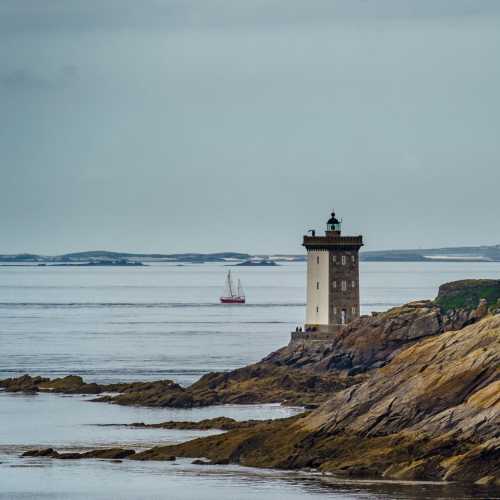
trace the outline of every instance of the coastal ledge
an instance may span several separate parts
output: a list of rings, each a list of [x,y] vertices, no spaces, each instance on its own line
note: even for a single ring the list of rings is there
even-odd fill
[[[332,394],[330,399],[316,410],[307,414],[274,421],[268,421],[176,445],[155,447],[145,451],[130,453],[126,449],[124,458],[134,460],[171,460],[173,456],[198,458],[203,457],[213,463],[234,463],[246,466],[285,469],[302,469],[311,468],[353,478],[378,478],[400,480],[426,480],[474,483],[495,488],[500,487],[500,439],[498,432],[500,421],[500,314],[487,316],[478,322],[457,331],[451,331],[422,340],[396,354],[384,367],[372,371],[371,376],[361,383]],[[25,454],[30,457],[44,452],[55,458],[101,458],[91,452],[69,456],[52,451],[36,450]],[[95,450],[106,455],[119,452]]]
[[[52,380],[28,376],[0,381],[0,386],[9,391],[23,390],[98,394],[112,388],[121,394],[96,399],[117,404],[140,404],[152,406],[205,406],[210,404],[279,402],[287,404],[306,404],[315,411],[286,419],[239,425],[225,433],[170,446],[161,446],[128,455],[129,460],[168,460],[173,456],[209,459],[212,463],[235,463],[248,466],[293,469],[314,468],[344,476],[409,480],[461,481],[500,487],[500,302],[489,304],[477,289],[485,284],[469,281],[444,288],[440,295],[451,290],[465,301],[460,309],[448,309],[437,301],[416,301],[373,316],[360,318],[322,343],[294,342],[264,358],[261,362],[231,372],[207,374],[190,387],[184,388],[171,381],[108,385],[86,384],[79,376]],[[88,454],[72,458],[89,458]]]

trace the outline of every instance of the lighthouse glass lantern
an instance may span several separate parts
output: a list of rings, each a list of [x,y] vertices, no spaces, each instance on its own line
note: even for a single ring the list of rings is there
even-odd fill
[[[334,232],[340,234],[341,232],[341,221],[336,218],[335,212],[332,212],[330,218],[327,222],[327,232]]]

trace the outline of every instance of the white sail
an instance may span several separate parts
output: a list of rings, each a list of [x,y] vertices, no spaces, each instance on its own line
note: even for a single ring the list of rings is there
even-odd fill
[[[224,293],[224,297],[233,297],[234,294],[233,289],[234,291],[234,286],[232,282],[231,273],[229,269],[226,279]]]
[[[244,298],[245,297],[242,285],[240,280],[238,278],[237,291],[237,296],[240,297]]]

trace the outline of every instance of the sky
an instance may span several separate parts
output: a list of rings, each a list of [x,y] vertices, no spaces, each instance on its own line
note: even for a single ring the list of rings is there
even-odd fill
[[[0,13],[0,253],[30,252],[48,254],[98,249],[145,252],[199,252],[302,253],[301,237],[309,229],[322,230],[332,208],[342,217],[344,234],[363,234],[366,250],[500,244],[500,1],[491,0],[141,0],[1,0]]]

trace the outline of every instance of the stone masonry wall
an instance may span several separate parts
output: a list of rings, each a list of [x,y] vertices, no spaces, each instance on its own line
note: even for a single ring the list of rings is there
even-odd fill
[[[359,258],[358,251],[354,250],[340,250],[338,251],[330,251],[330,310],[329,314],[330,318],[330,323],[342,324],[342,310],[345,310],[345,322],[348,323],[359,317],[360,313],[359,284]],[[342,288],[344,283],[345,289]]]

